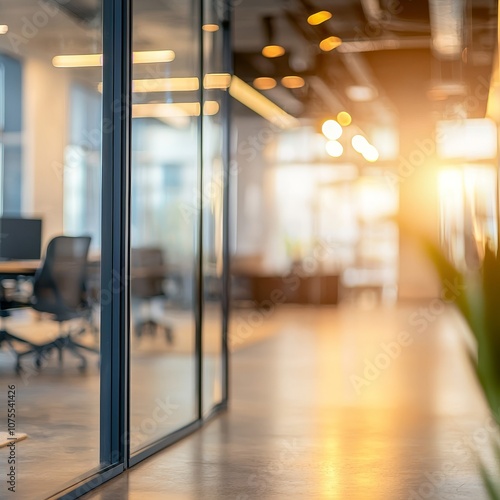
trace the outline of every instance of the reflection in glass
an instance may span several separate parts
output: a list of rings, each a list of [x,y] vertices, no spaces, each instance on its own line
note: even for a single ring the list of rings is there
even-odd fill
[[[486,245],[496,248],[498,230],[496,214],[497,204],[496,172],[494,167],[486,164],[467,164],[454,168],[445,168],[439,174],[440,230],[440,236],[442,247],[448,258],[458,267],[462,269],[477,269],[483,258]]]
[[[175,57],[169,61],[141,62],[134,56],[133,72],[131,221],[131,453],[135,452],[195,420],[197,416],[195,339],[195,312],[198,305],[195,283],[196,247],[199,224],[199,202],[198,198],[200,89],[198,32],[199,20],[193,13],[198,11],[197,2],[172,1],[167,4],[159,0],[147,3],[133,2],[133,50],[135,54],[147,51],[172,51]]]
[[[16,431],[28,436],[17,444],[17,497],[22,498],[46,498],[81,479],[99,466],[99,381],[98,355],[99,335],[101,183],[101,93],[97,90],[102,78],[102,67],[55,67],[53,58],[67,54],[102,54],[101,0],[89,1],[84,16],[74,0],[62,2],[2,1],[0,11],[5,28],[0,36],[0,208],[3,240],[0,245],[0,303],[4,328],[17,339],[9,343],[8,337],[0,335],[0,381],[3,387],[16,385]],[[41,236],[33,226],[25,219],[41,220]],[[1,460],[0,475],[5,479],[7,460]],[[6,408],[6,391],[1,391],[0,408]],[[18,223],[8,230],[7,217],[18,219]],[[39,254],[46,259],[38,263]],[[37,251],[36,239],[42,251]],[[16,243],[19,236],[24,244]],[[15,371],[17,361],[21,370]]]
[[[227,75],[223,73],[223,30],[203,29],[203,45],[204,89],[203,93],[204,107],[211,102],[218,103],[219,113],[203,116],[203,131],[202,204],[202,259],[203,293],[202,340],[203,358],[203,393],[202,397],[204,414],[208,413],[214,405],[222,401],[222,287],[223,251],[222,247],[223,199],[224,174],[222,156],[222,124],[223,114],[221,98],[228,85]],[[221,26],[220,2],[208,1],[204,3],[204,26]]]

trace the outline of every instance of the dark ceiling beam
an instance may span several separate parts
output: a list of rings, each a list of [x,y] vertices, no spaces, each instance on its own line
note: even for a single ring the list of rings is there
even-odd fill
[[[394,32],[421,33],[431,34],[428,22],[422,22],[400,19],[395,12],[390,12],[382,8],[379,0],[360,0],[365,16],[368,22],[375,23],[385,30]]]
[[[381,116],[381,121],[387,123],[391,123],[395,121],[395,107],[387,97],[383,95],[383,90],[379,82],[377,82],[369,66],[355,48],[359,42],[354,40],[346,46],[346,50],[342,51],[338,50],[345,44],[343,44],[333,53],[325,57],[339,56],[346,71],[350,75],[355,84],[375,88],[379,94],[380,98],[366,104],[373,110]],[[314,27],[323,29],[308,30],[308,24],[302,16],[292,11],[285,10],[285,15],[291,24],[307,43],[312,43],[317,46],[322,39],[333,35],[326,27],[320,26]],[[411,42],[420,48],[421,46],[428,47],[430,43],[428,37],[425,38],[421,37],[417,40]],[[361,43],[361,47],[373,50],[373,45],[368,45]],[[330,91],[338,96],[336,101],[340,100],[340,93],[334,89]],[[307,0],[300,1],[309,10],[309,4]],[[391,41],[384,39],[385,47],[391,46]],[[321,88],[316,82],[315,87],[316,93]],[[325,103],[328,107],[332,105],[328,103],[333,101],[327,99]],[[321,74],[321,67],[315,72]],[[329,83],[328,75],[323,75]],[[326,93],[322,92],[323,98]],[[328,87],[326,81],[324,86]]]

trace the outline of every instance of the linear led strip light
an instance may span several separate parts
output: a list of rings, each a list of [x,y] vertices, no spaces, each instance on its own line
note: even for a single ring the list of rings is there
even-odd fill
[[[53,67],[64,68],[93,67],[102,66],[102,54],[74,54],[70,55],[61,55],[55,56],[52,60]],[[175,59],[175,52],[171,50],[159,50],[157,51],[141,51],[133,52],[132,61],[135,64],[171,62]]]
[[[196,77],[172,77],[168,78],[146,79],[132,80],[132,91],[136,93],[161,92],[170,91],[195,91],[199,89],[199,79]],[[231,75],[227,73],[211,73],[205,75],[203,81],[203,87],[208,90],[219,89],[226,89],[230,86],[231,80]]]
[[[299,121],[236,76],[230,77],[229,92],[231,96],[239,101],[250,109],[277,126],[284,129],[291,128],[298,126]],[[199,116],[201,108],[199,101],[189,103],[145,103],[132,105],[132,116],[135,118],[145,117],[162,118],[172,118],[186,116]],[[203,115],[215,115],[219,110],[219,104],[215,101],[206,101],[203,105]],[[227,85],[229,81],[226,74],[222,74],[223,78],[219,83]]]
[[[147,79],[138,79],[132,81],[132,92],[139,93],[159,92],[176,91],[195,91],[199,89],[199,79],[195,77],[173,77],[169,78]]]
[[[237,77],[225,73],[205,75],[204,84],[205,89],[229,88],[231,96],[272,123],[282,128],[291,128],[298,125],[298,120],[287,113],[277,105]],[[137,80],[133,82],[133,92],[166,91],[185,91],[198,90],[199,86],[197,78],[193,77],[185,78],[166,78],[151,80]],[[63,55],[55,56],[52,61],[53,65],[60,68],[93,67],[102,66],[102,54],[85,54],[83,55]],[[175,54],[171,49],[161,51],[146,51],[133,53],[133,63],[147,63],[170,62],[175,59]],[[199,111],[188,107],[187,114],[193,116],[199,116]]]
[[[132,114],[133,118],[167,118],[191,116],[199,116],[200,114],[201,107],[199,102],[189,102],[185,103],[148,103],[134,104],[132,107]],[[205,116],[211,116],[217,114],[219,110],[219,104],[215,101],[206,101],[203,105],[203,112]]]
[[[136,79],[132,81],[132,92],[137,93],[168,92],[182,92],[197,91],[199,88],[199,79],[196,77],[170,77],[166,78],[144,79]],[[208,90],[219,89],[226,89],[230,86],[231,76],[229,73],[212,73],[205,75],[203,82],[204,88]],[[102,93],[102,82],[98,82],[98,91]]]
[[[237,77],[233,75],[229,88],[229,92],[231,96],[253,111],[260,115],[267,120],[281,128],[286,129],[298,126],[299,121],[270,100]]]

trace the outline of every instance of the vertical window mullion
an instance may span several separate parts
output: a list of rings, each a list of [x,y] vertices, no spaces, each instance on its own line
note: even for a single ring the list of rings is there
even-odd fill
[[[130,151],[131,103],[130,95],[131,55],[131,0],[104,0],[103,17],[103,79],[102,216],[101,303],[101,437],[100,457],[103,464],[122,463],[127,468],[129,453],[129,431],[128,427],[129,399],[129,276]]]

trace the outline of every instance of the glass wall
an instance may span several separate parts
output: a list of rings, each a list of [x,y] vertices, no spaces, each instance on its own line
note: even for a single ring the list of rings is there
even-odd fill
[[[222,2],[211,0],[204,3],[204,15],[202,27],[203,59],[203,107],[205,111],[203,118],[203,160],[201,193],[202,223],[203,326],[203,358],[202,362],[203,372],[203,395],[202,399],[203,413],[207,413],[222,400],[223,369],[222,356],[222,308],[223,236],[223,197],[224,179],[223,156],[223,125],[224,107],[223,94],[230,84],[230,75],[224,72],[223,55]]]
[[[199,426],[209,411],[222,400],[223,343],[222,274],[224,165],[223,126],[228,118],[222,102],[231,81],[222,64],[223,41],[221,11],[225,2],[196,0],[120,0],[0,0],[0,381],[5,389],[0,392],[0,410],[8,409],[8,423],[0,429],[0,475],[8,477],[19,498],[76,498]]]
[[[145,3],[135,1],[133,5],[132,132],[131,190],[131,454],[195,420],[198,416],[196,345],[196,317],[199,305],[198,288],[199,197],[198,193],[200,164],[199,142],[201,105],[199,20],[200,3],[196,1],[173,0],[167,3],[159,0]],[[161,407],[162,418],[150,420]],[[148,63],[139,63],[141,57],[147,57]]]
[[[1,212],[0,269],[0,305],[3,325],[0,334],[0,407],[3,413],[0,431],[0,473],[3,479],[0,497],[6,498],[5,479],[8,473],[17,498],[45,498],[73,484],[99,469],[100,432],[99,309],[101,192],[102,36],[102,6],[100,0],[90,1],[84,11],[76,0],[62,2],[22,0],[11,1],[1,0],[0,5],[0,205]]]

